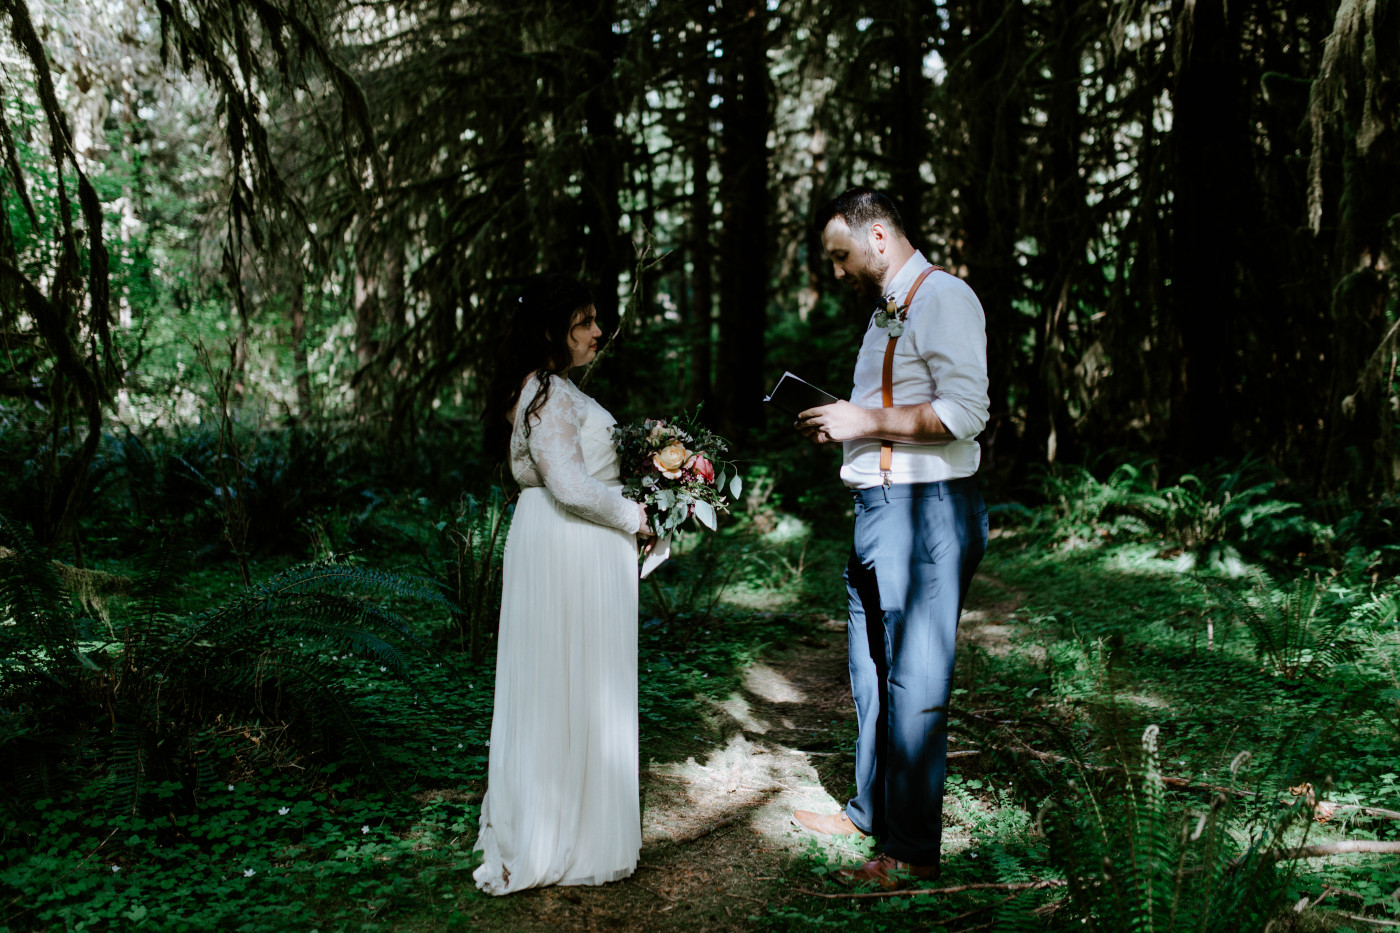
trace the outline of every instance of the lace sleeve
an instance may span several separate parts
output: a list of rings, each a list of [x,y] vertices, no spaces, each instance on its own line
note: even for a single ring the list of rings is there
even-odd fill
[[[566,510],[590,521],[630,533],[638,530],[639,516],[637,504],[599,481],[588,472],[581,444],[582,404],[561,380],[553,383],[547,400],[532,420],[528,442],[529,452],[548,490]]]

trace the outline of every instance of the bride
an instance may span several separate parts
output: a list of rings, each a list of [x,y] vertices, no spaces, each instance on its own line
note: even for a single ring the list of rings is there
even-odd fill
[[[568,380],[567,372],[594,359],[600,337],[591,296],[581,285],[560,275],[533,278],[518,299],[498,363],[487,411],[487,430],[508,453],[513,475],[522,488],[506,543],[488,779],[476,846],[485,859],[473,874],[479,888],[496,896],[541,885],[597,885],[626,877],[634,871],[641,843],[638,774],[637,666],[637,536],[646,534],[646,508],[620,495],[619,458],[611,438],[612,415]]]

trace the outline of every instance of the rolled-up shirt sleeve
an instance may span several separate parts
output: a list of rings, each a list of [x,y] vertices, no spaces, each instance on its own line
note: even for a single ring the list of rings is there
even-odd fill
[[[958,440],[972,440],[985,428],[989,414],[985,313],[974,292],[962,280],[950,275],[938,275],[936,288],[926,297],[921,293],[917,298],[929,302],[911,320],[917,351],[928,367],[934,395],[931,405],[945,427]]]

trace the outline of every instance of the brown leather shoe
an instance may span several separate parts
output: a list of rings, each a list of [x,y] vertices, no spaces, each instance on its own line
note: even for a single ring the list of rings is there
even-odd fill
[[[931,880],[938,875],[938,866],[918,866],[900,861],[884,853],[860,866],[838,870],[837,876],[851,883],[864,883],[873,882],[886,890],[901,890],[909,887],[916,882]]]
[[[857,827],[846,815],[844,811],[834,814],[818,814],[812,811],[798,810],[793,813],[793,821],[800,826],[814,832],[833,836],[854,835],[863,837],[867,835]]]

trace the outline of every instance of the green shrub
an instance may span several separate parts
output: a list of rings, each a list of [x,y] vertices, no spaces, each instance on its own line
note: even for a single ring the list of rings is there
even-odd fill
[[[1299,503],[1276,497],[1277,483],[1263,476],[1263,469],[1257,461],[1247,460],[1235,467],[1218,464],[1202,472],[1182,476],[1179,483],[1142,498],[1137,503],[1141,515],[1156,534],[1180,546],[1189,556],[1193,570],[1219,569],[1233,576],[1243,572],[1246,557],[1286,562],[1300,547],[1308,547],[1317,530],[1315,523],[1308,521]]]
[[[1140,532],[1143,527],[1138,517],[1152,493],[1150,464],[1125,463],[1114,468],[1103,481],[1099,480],[1089,468],[1077,465],[1055,465],[1045,470],[1039,484],[1045,504],[1037,510],[1030,530],[1069,547],[1079,546],[1118,534]]]
[[[1249,933],[1265,930],[1284,893],[1287,879],[1267,852],[1302,812],[1296,807],[1272,822],[1251,825],[1247,843],[1238,842],[1228,826],[1235,797],[1220,792],[1206,809],[1193,808],[1183,812],[1168,801],[1157,749],[1157,725],[1147,727],[1142,738],[1143,761],[1130,768],[1126,791],[1097,789],[1091,776],[1042,810],[1041,823],[1050,840],[1050,860],[1068,882],[1070,911],[1089,931],[1159,933]],[[1240,755],[1232,767],[1232,776],[1248,756]]]
[[[109,782],[114,804],[139,809],[150,787],[174,783],[187,789],[208,784],[229,770],[295,764],[304,756],[351,754],[377,775],[376,753],[361,724],[369,707],[352,688],[357,664],[377,665],[383,675],[406,677],[405,648],[425,647],[394,607],[395,601],[413,601],[448,613],[452,606],[431,581],[324,561],[290,568],[242,592],[221,607],[186,617],[166,609],[182,570],[175,549],[161,549],[146,558],[126,612],[117,616],[106,632],[74,613],[49,563],[8,519],[0,519],[0,543],[15,555],[0,561],[0,610],[10,623],[0,630],[0,801],[22,815],[26,800],[52,795],[95,757]]]
[[[456,608],[447,636],[460,652],[468,653],[474,664],[485,659],[488,639],[497,632],[501,605],[503,560],[514,496],[507,496],[501,486],[492,486],[484,501],[469,493],[464,493],[448,517],[437,522],[438,556],[429,561],[434,576],[444,582],[447,591],[454,594]]]
[[[1244,625],[1254,641],[1256,656],[1265,670],[1288,680],[1324,677],[1337,665],[1354,659],[1360,646],[1352,616],[1341,607],[1327,602],[1325,586],[1310,576],[1299,576],[1287,588],[1277,588],[1261,574],[1248,581],[1218,581],[1213,584],[1234,620]]]

